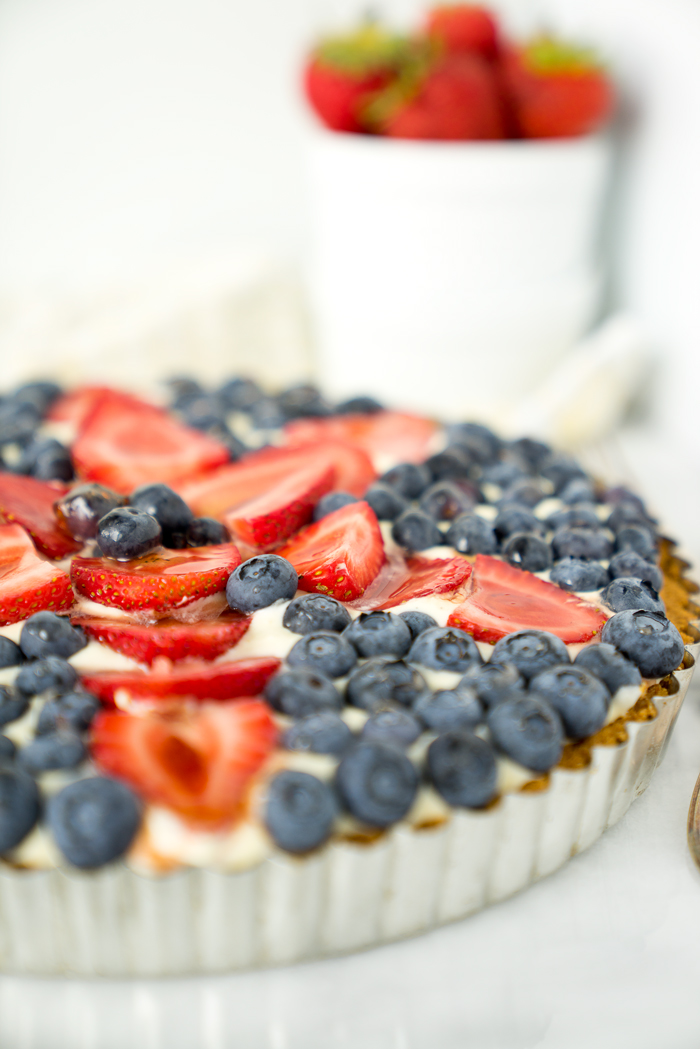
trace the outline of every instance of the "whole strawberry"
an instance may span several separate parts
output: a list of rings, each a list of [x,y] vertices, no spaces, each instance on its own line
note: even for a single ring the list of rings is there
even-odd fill
[[[499,33],[497,21],[489,10],[481,6],[469,4],[456,4],[435,7],[428,13],[425,25],[425,32],[430,39],[441,45],[445,52],[457,54],[464,53],[476,53],[489,60],[495,60],[499,52]]]
[[[304,70],[304,87],[307,98],[324,125],[331,130],[346,132],[360,132],[364,130],[360,114],[366,98],[390,84],[411,46],[404,38],[388,32],[373,23],[368,23],[355,32],[325,39],[313,51]]]
[[[509,49],[504,57],[502,66],[504,82],[510,98],[517,133],[523,138],[558,138],[579,136],[595,131],[611,114],[615,100],[614,89],[610,79],[593,52],[542,36],[521,47]]]

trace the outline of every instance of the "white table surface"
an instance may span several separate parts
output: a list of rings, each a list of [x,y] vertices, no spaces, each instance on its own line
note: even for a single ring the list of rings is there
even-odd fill
[[[700,1043],[700,1012],[696,1005],[700,974],[700,876],[686,850],[685,824],[689,799],[700,768],[700,677],[688,695],[665,759],[644,796],[592,848],[534,887],[469,919],[410,941],[331,961],[219,978],[139,982],[0,979],[0,1049],[333,1049],[667,1049],[696,1049]],[[672,507],[672,525],[691,550],[697,549],[700,491],[694,466],[649,435],[628,440],[623,449],[633,472],[644,474],[652,501]]]

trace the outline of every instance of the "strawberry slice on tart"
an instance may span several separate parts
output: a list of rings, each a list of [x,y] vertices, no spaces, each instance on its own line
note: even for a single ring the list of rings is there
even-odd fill
[[[277,672],[282,662],[276,657],[257,657],[248,659],[215,664],[193,661],[164,670],[109,671],[82,674],[81,680],[84,687],[107,705],[114,705],[117,693],[121,691],[128,694],[132,699],[158,701],[173,697],[189,697],[200,700],[223,700],[260,694],[271,676]]]
[[[372,607],[378,609],[389,609],[415,598],[436,595],[453,593],[465,585],[472,572],[472,565],[465,557],[458,557],[447,559],[429,559],[415,556],[407,558],[402,564],[393,563],[388,569],[383,588],[375,595]]]
[[[304,529],[276,552],[294,565],[299,577],[298,586],[303,590],[322,593],[342,601],[351,601],[362,595],[379,572],[385,560],[383,539],[375,513],[366,502],[356,502],[343,507]]]
[[[21,621],[40,611],[65,612],[73,605],[74,597],[68,574],[37,555],[34,545],[24,529],[17,524],[0,524],[0,625],[4,626]]]
[[[73,617],[73,624],[82,628],[90,639],[98,642],[125,656],[150,666],[157,658],[165,658],[174,663],[189,659],[213,661],[238,643],[250,626],[251,617],[229,610],[216,619],[187,623],[166,619],[154,624],[147,625],[97,617]]]
[[[46,482],[0,470],[0,515],[5,522],[21,525],[29,534],[39,552],[54,560],[59,560],[79,550],[82,544],[60,529],[54,508],[56,503],[67,490],[66,486],[53,482]]]
[[[141,711],[102,711],[96,717],[91,730],[91,752],[97,768],[128,783],[148,802],[165,806],[196,825],[212,829],[231,823],[243,814],[251,782],[269,756],[275,744],[277,732],[269,707],[264,701],[249,698],[219,703],[189,704],[175,701],[160,709],[145,709]]]
[[[601,610],[571,595],[557,586],[490,556],[480,554],[476,557],[471,579],[471,592],[465,601],[457,607],[448,620],[448,626],[457,627],[471,634],[476,640],[493,643],[510,633],[524,629],[542,630],[554,634],[566,643],[582,643],[591,640],[601,629],[607,618]]]
[[[267,549],[286,539],[311,520],[316,503],[333,485],[334,469],[322,461],[303,467],[289,474],[265,493],[255,497],[223,515],[222,521],[234,538],[256,548]]]
[[[288,423],[285,427],[285,435],[290,444],[295,444],[326,440],[330,438],[347,442],[362,449],[371,456],[391,458],[396,461],[421,462],[430,454],[430,445],[440,426],[432,420],[406,412],[384,410],[373,413],[354,413],[317,419],[302,419]]]
[[[99,604],[142,615],[160,616],[188,605],[195,601],[224,591],[229,576],[241,562],[241,556],[236,546],[230,543],[179,550],[171,550],[160,547],[143,557],[123,562],[108,558],[74,558],[71,564],[71,580],[77,593]]]

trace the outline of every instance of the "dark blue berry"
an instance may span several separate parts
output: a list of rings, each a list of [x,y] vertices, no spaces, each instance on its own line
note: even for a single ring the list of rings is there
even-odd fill
[[[292,667],[305,669],[321,673],[331,678],[343,677],[350,671],[357,661],[357,652],[351,643],[342,635],[328,631],[316,631],[301,638],[292,648],[287,658],[288,663]]]
[[[266,430],[277,429],[283,426],[287,419],[278,402],[275,398],[265,397],[261,398],[250,407],[250,413],[251,421],[254,427],[261,430]]]
[[[353,644],[359,655],[366,658],[383,655],[400,657],[406,654],[411,646],[412,640],[409,627],[397,614],[384,611],[374,611],[360,614],[344,631],[344,637]]]
[[[568,557],[584,560],[606,560],[612,552],[612,542],[602,530],[587,528],[573,528],[569,527],[557,530],[552,539],[552,548],[557,559]]]
[[[535,696],[525,694],[509,698],[491,708],[486,719],[494,744],[511,759],[535,771],[546,772],[559,761],[563,750],[564,732],[560,717],[548,703]]]
[[[464,631],[450,627],[435,627],[424,631],[413,643],[407,657],[407,662],[416,663],[432,669],[464,672],[473,666],[481,664],[482,659],[474,639]]]
[[[59,849],[68,861],[76,867],[89,869],[101,867],[123,855],[129,847],[140,825],[141,811],[138,799],[125,784],[105,777],[97,776],[80,780],[69,785],[49,799],[47,806],[47,822]]]
[[[614,579],[620,577],[629,577],[642,580],[650,584],[652,588],[658,592],[663,585],[663,576],[660,570],[653,564],[647,561],[632,550],[626,550],[615,554],[609,561],[609,575]]]
[[[422,727],[419,721],[407,711],[402,709],[385,709],[377,712],[369,717],[362,730],[361,736],[363,740],[374,741],[397,746],[406,749],[421,735]]]
[[[230,536],[225,526],[212,518],[205,517],[192,519],[185,532],[186,543],[187,547],[195,547],[211,545],[218,545],[230,542]]]
[[[10,685],[0,685],[0,725],[5,725],[22,717],[28,708],[29,702],[28,696],[21,692],[16,688]]]
[[[504,504],[512,503],[530,508],[534,507],[545,498],[547,493],[539,482],[533,478],[523,477],[512,482],[503,493],[502,500]]]
[[[490,664],[507,663],[513,664],[523,677],[527,680],[551,666],[568,662],[569,658],[566,644],[559,638],[548,632],[533,630],[522,630],[507,635],[499,640],[494,647],[490,660]]]
[[[434,455],[427,459],[425,464],[429,470],[433,481],[448,479],[465,479],[469,477],[473,461],[472,457],[464,448],[456,446],[448,446],[445,450]]]
[[[24,657],[20,647],[8,638],[4,636],[0,635],[0,668],[18,666],[24,661]]]
[[[411,638],[414,639],[425,630],[438,626],[437,621],[431,616],[424,612],[414,610],[410,610],[405,612],[399,613],[399,617],[405,622],[408,627],[411,634]]]
[[[504,460],[492,464],[484,468],[480,479],[482,483],[496,485],[502,489],[506,489],[514,482],[525,476],[523,469],[515,460]]]
[[[427,752],[427,765],[429,777],[439,794],[453,807],[482,808],[495,797],[497,782],[497,767],[495,754],[489,743],[465,729],[455,729],[445,732],[432,742]]]
[[[262,391],[256,382],[250,379],[237,377],[226,382],[218,391],[219,396],[230,411],[246,412],[263,397]]]
[[[455,548],[459,552],[463,554],[493,554],[497,551],[498,541],[492,524],[476,514],[466,514],[458,517],[452,522],[444,537],[444,543]]]
[[[551,448],[546,444],[528,437],[524,437],[510,442],[510,449],[534,471],[538,472],[541,466],[551,455]]]
[[[479,666],[475,666],[466,672],[460,683],[460,687],[465,686],[473,690],[483,705],[489,708],[509,697],[516,691],[523,692],[525,685],[523,677],[513,664],[488,662]]]
[[[298,384],[287,389],[278,396],[277,400],[286,418],[291,419],[306,417],[321,417],[331,414],[331,408],[322,396],[318,388],[310,384]]]
[[[298,574],[289,561],[277,555],[271,554],[262,554],[245,561],[234,570],[227,582],[226,595],[230,608],[246,613],[250,613],[271,605],[278,601],[291,599],[295,595],[298,582]]]
[[[19,844],[33,828],[39,818],[40,810],[40,798],[38,786],[32,777],[20,767],[5,765],[0,766],[0,855],[5,853]]]
[[[418,775],[410,760],[397,747],[377,742],[361,741],[350,749],[341,760],[336,773],[336,785],[342,801],[351,814],[368,825],[382,828],[391,825],[404,817],[412,805],[418,786]]]
[[[282,624],[293,633],[304,635],[320,630],[327,631],[340,632],[350,625],[351,619],[349,612],[340,602],[331,597],[315,593],[309,593],[296,598],[290,603],[285,611]]]
[[[78,681],[78,674],[71,664],[65,660],[55,656],[51,656],[27,663],[20,670],[14,684],[19,691],[28,696],[36,695],[50,689],[62,693],[73,690]]]
[[[415,669],[402,660],[395,660],[388,657],[378,657],[368,661],[354,670],[350,676],[347,687],[347,700],[355,706],[373,712],[395,705],[406,707],[412,707],[419,697],[429,692],[423,676]]]
[[[164,381],[164,384],[170,392],[171,396],[171,406],[175,409],[179,409],[185,405],[190,401],[206,393],[199,382],[188,376],[175,376]]]
[[[229,454],[229,461],[236,462],[246,454],[250,449],[234,434],[229,429],[224,427],[220,427],[212,431],[213,436],[221,443],[225,445]]]
[[[450,443],[464,450],[474,462],[481,464],[488,464],[496,461],[502,449],[502,442],[491,430],[482,424],[467,422],[454,424],[448,426],[448,435]]]
[[[303,853],[319,847],[327,840],[331,833],[336,813],[336,802],[331,788],[316,777],[300,771],[284,770],[275,775],[269,785],[264,817],[265,825],[276,844],[285,851],[293,853]]]
[[[515,504],[502,505],[493,524],[494,531],[499,540],[503,541],[515,533],[530,533],[544,536],[545,529],[544,525],[528,508]]]
[[[588,475],[573,458],[555,452],[540,464],[539,471],[544,477],[552,482],[557,495],[566,488],[569,482],[575,479],[588,480]]]
[[[531,533],[522,532],[511,534],[502,546],[502,553],[504,558],[508,563],[525,571],[534,572],[544,571],[550,568],[552,564],[552,551],[550,545],[541,537]]]
[[[567,557],[557,562],[552,569],[550,576],[551,582],[568,591],[585,592],[596,591],[606,586],[609,580],[609,575],[607,569],[597,561],[587,561],[571,557]]]
[[[313,512],[313,520],[317,521],[349,504],[357,502],[357,498],[348,492],[340,491],[335,491],[327,494],[322,497],[316,505]]]
[[[373,397],[364,395],[349,398],[335,406],[335,414],[375,414],[383,409],[383,405]]]
[[[17,403],[31,405],[43,416],[51,405],[62,393],[61,387],[51,381],[33,381],[20,386],[13,392],[12,399]]]
[[[181,497],[165,484],[159,483],[142,485],[134,491],[130,498],[130,504],[138,510],[155,518],[162,530],[164,544],[168,546],[168,538],[171,533],[185,532],[194,519],[193,513]]]
[[[16,747],[13,741],[6,736],[0,734],[0,764],[5,764],[12,761],[16,754]]]
[[[66,693],[56,698],[48,700],[41,709],[37,725],[37,734],[42,735],[59,730],[66,729],[81,732],[88,728],[100,707],[99,701],[91,693],[75,691]]]
[[[546,522],[547,526],[554,531],[571,528],[579,529],[586,528],[596,530],[600,529],[600,521],[593,506],[589,504],[582,504],[557,511],[548,517]]]
[[[229,409],[222,399],[214,394],[203,394],[196,397],[189,398],[177,405],[187,425],[204,432],[210,432],[225,427],[227,414]]]
[[[379,520],[394,520],[408,508],[408,502],[393,487],[381,482],[377,482],[369,487],[365,493],[364,499],[374,511]]]
[[[87,756],[87,750],[80,736],[74,732],[64,729],[38,736],[19,751],[18,760],[22,767],[32,775],[36,775],[46,771],[77,767]]]
[[[411,550],[419,551],[443,544],[443,537],[433,518],[421,510],[407,509],[394,522],[392,529],[392,536],[396,543]]]
[[[574,660],[574,665],[583,668],[603,682],[612,696],[622,687],[629,686],[639,686],[641,682],[641,675],[638,668],[610,644],[598,643],[582,648]]]
[[[99,521],[96,535],[98,547],[104,556],[120,560],[128,560],[146,555],[162,543],[162,532],[158,521],[151,515],[132,507],[121,507],[110,511]]]
[[[650,529],[642,525],[629,524],[617,531],[615,546],[616,551],[632,550],[645,560],[654,561],[657,556],[657,544],[655,536]]]
[[[33,615],[23,625],[20,635],[20,647],[24,655],[29,659],[40,659],[52,655],[67,659],[87,645],[87,639],[83,630],[79,627],[72,626],[69,619],[44,610]]]
[[[34,405],[10,399],[0,403],[0,446],[9,443],[26,444],[32,437],[41,420],[41,414]]]
[[[648,612],[641,610],[626,610],[618,613],[605,622],[601,632],[601,640],[612,645],[635,664],[644,678],[660,678],[669,674],[679,666],[684,656],[684,645],[680,634],[675,626],[660,612]]]
[[[284,733],[283,745],[289,750],[302,751],[310,751],[316,753],[338,755],[342,754],[354,740],[353,733],[336,711],[324,710],[299,719]]]
[[[591,481],[581,477],[577,477],[567,482],[565,486],[558,495],[565,504],[572,505],[579,503],[594,503],[596,499],[594,487]]]
[[[472,511],[477,501],[475,497],[454,482],[444,480],[433,483],[422,495],[420,499],[420,508],[436,520],[452,520],[462,514]]]
[[[567,735],[574,739],[582,739],[596,732],[604,723],[610,698],[608,690],[600,680],[580,666],[576,667],[570,664],[549,668],[532,679],[530,683],[530,694],[538,695],[553,707],[559,715]]]
[[[607,521],[607,525],[612,531],[617,532],[630,525],[639,525],[648,527],[651,522],[644,511],[640,502],[623,501],[616,504]]]
[[[665,607],[656,590],[649,584],[640,579],[628,577],[618,577],[607,585],[601,596],[601,601],[614,612],[618,612],[630,609],[640,609],[665,613]]]
[[[126,498],[97,483],[86,483],[73,488],[57,501],[56,512],[60,522],[74,538],[81,540],[96,538],[99,521],[112,510],[122,506],[126,503]]]
[[[466,728],[471,729],[484,720],[484,710],[474,690],[461,684],[457,688],[441,690],[422,698],[414,705],[413,712],[430,731],[443,732],[451,729]]]
[[[294,669],[280,672],[269,680],[264,689],[264,694],[267,701],[273,708],[289,716],[296,718],[304,717],[325,709],[338,710],[343,706],[342,697],[330,679],[319,673],[303,669]]]
[[[390,486],[406,499],[414,499],[419,497],[431,482],[432,475],[425,464],[401,463],[390,469],[381,476],[380,481]]]
[[[71,481],[74,476],[74,469],[69,449],[53,438],[34,437],[24,449],[16,468],[19,473],[30,475],[40,480],[52,480]]]

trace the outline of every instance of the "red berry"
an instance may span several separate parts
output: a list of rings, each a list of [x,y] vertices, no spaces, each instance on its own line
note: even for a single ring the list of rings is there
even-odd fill
[[[250,626],[251,619],[236,612],[225,612],[219,618],[189,623],[172,620],[164,620],[154,624],[143,625],[98,617],[81,617],[73,618],[74,625],[80,626],[90,638],[134,660],[151,665],[156,658],[163,657],[175,662],[187,659],[214,660],[234,646],[242,637]]]
[[[67,573],[38,556],[31,540],[24,529],[17,524],[0,525],[0,625],[6,625],[24,620],[35,613],[44,610],[55,612],[67,611],[73,604],[74,596]]]
[[[83,686],[107,705],[114,704],[116,694],[120,689],[134,699],[155,701],[175,697],[191,697],[200,700],[226,700],[243,696],[254,696],[260,694],[268,680],[281,666],[280,660],[273,657],[261,657],[215,664],[191,662],[163,671],[119,671],[88,673],[81,676]]]
[[[371,456],[390,457],[405,462],[422,462],[430,453],[430,444],[438,429],[438,425],[433,420],[408,413],[386,410],[370,414],[350,414],[320,419],[304,419],[288,423],[285,427],[285,435],[290,444],[300,444],[317,441],[326,444],[329,439],[345,442],[356,446]],[[336,480],[336,486],[360,496],[375,477],[371,477],[360,492]]]
[[[80,549],[81,545],[60,528],[54,506],[68,489],[57,482],[44,482],[28,477],[0,471],[0,515],[6,523],[16,522],[28,532],[39,552],[56,561]]]
[[[311,520],[316,502],[333,486],[334,470],[324,462],[303,467],[288,475],[264,493],[255,497],[223,515],[223,523],[234,537],[254,547],[266,549],[286,539]]]
[[[429,12],[426,22],[426,31],[429,38],[435,40],[449,53],[477,53],[489,60],[495,59],[499,50],[499,37],[496,19],[490,11],[483,7],[469,4],[457,4],[436,7]]]

